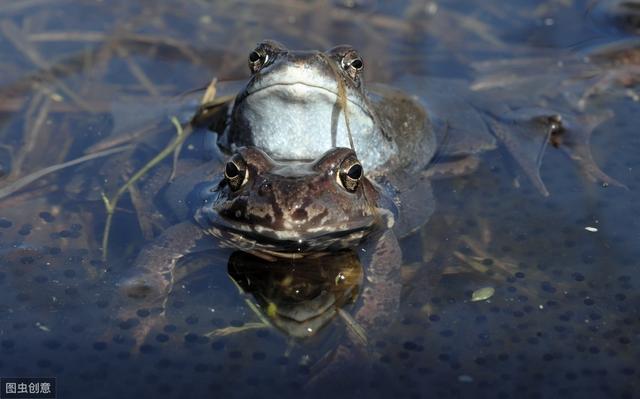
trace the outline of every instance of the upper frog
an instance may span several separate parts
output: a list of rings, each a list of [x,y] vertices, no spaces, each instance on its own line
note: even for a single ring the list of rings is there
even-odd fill
[[[275,255],[324,251],[353,247],[377,226],[388,227],[393,226],[395,209],[392,201],[386,197],[364,175],[363,167],[353,151],[346,148],[333,148],[314,161],[298,161],[276,162],[263,151],[254,147],[239,148],[227,162],[219,178],[199,184],[191,195],[195,221],[208,233],[228,241],[238,247]]]
[[[362,79],[365,64],[358,52],[348,45],[337,46],[327,51],[292,51],[275,41],[263,41],[250,54],[248,60],[251,77],[244,88],[236,97],[227,120],[227,126],[219,141],[222,148],[231,151],[240,146],[255,145],[277,159],[314,159],[332,147],[349,147],[356,150],[364,167],[373,174],[408,166],[413,170],[421,169],[429,162],[435,151],[435,137],[432,133],[430,122],[421,104],[406,94],[390,88],[374,86],[372,91],[368,92]]]
[[[591,118],[593,112],[583,112],[562,101],[547,102],[549,93],[566,84],[534,75],[528,80],[526,71],[519,71],[531,85],[520,91],[537,94],[532,97],[514,95],[514,89],[483,91],[490,82],[477,82],[472,85],[467,80],[406,76],[395,82],[398,87],[421,94],[420,101],[406,92],[381,84],[364,84],[365,61],[351,46],[338,46],[327,51],[292,51],[273,41],[263,41],[249,55],[250,78],[232,102],[219,109],[228,109],[226,118],[211,110],[213,105],[204,104],[193,119],[195,126],[205,125],[217,132],[223,131],[218,141],[219,147],[228,153],[241,146],[256,145],[276,159],[313,159],[334,146],[352,147],[358,155],[370,179],[396,190],[396,200],[406,233],[414,231],[427,220],[431,210],[423,208],[429,186],[419,179],[423,171],[429,178],[453,176],[472,172],[476,168],[483,153],[501,148],[512,157],[543,195],[549,194],[540,176],[541,161],[559,122],[564,126],[562,145],[551,143],[569,154],[591,179],[612,185],[622,185],[601,171],[591,156],[589,139],[591,134],[606,117]],[[514,71],[499,71],[497,75],[512,76]]]

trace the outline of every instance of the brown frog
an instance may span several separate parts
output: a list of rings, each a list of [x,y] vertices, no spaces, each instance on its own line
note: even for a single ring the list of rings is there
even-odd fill
[[[353,151],[345,148],[336,148],[329,151],[313,162],[275,162],[261,150],[253,147],[242,148],[227,161],[224,171],[224,177],[220,182],[204,185],[200,190],[200,202],[194,214],[195,219],[205,232],[228,241],[247,251],[269,256],[293,258],[354,247],[375,227],[391,227],[394,222],[393,213],[397,213],[392,202],[364,176],[363,167]]]
[[[365,175],[362,165],[351,149],[335,148],[311,162],[294,161],[277,162],[257,148],[240,148],[223,167],[213,168],[211,163],[203,165],[174,183],[167,194],[174,204],[187,204],[191,209],[191,219],[171,227],[140,252],[133,267],[119,284],[124,298],[143,299],[145,307],[161,306],[172,288],[176,263],[186,254],[220,245],[233,247],[271,261],[280,258],[291,260],[308,257],[315,258],[347,248],[362,248],[368,286],[364,291],[362,313],[357,319],[364,324],[377,315],[376,311],[384,308],[388,313],[398,305],[400,290],[399,274],[400,252],[393,230],[401,227],[396,222],[397,209],[383,187],[375,185]],[[185,187],[195,187],[185,199]],[[133,314],[126,310],[120,316],[125,319]]]

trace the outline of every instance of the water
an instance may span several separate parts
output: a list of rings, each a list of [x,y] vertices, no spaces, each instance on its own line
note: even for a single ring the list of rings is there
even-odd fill
[[[149,135],[136,138],[136,150],[100,158],[43,177],[0,202],[0,376],[57,376],[58,397],[214,396],[231,397],[352,396],[357,392],[375,397],[635,397],[640,383],[640,298],[637,293],[640,250],[638,184],[640,142],[633,88],[638,63],[582,63],[596,48],[635,39],[634,19],[616,17],[614,2],[408,2],[392,6],[374,2],[291,2],[285,10],[272,2],[146,1],[139,2],[5,1],[0,6],[0,87],[0,188],[21,176],[83,155],[85,150],[106,138],[158,124]],[[214,75],[223,80],[247,78],[246,54],[263,38],[274,38],[293,48],[324,48],[348,42],[360,50],[367,64],[366,79],[418,90],[421,76],[463,78],[480,86],[489,84],[507,87],[512,103],[571,102],[591,111],[609,109],[616,114],[596,129],[590,144],[599,167],[629,188],[602,187],[584,178],[574,162],[553,147],[546,152],[540,174],[551,196],[543,197],[518,169],[503,149],[484,154],[474,174],[435,182],[437,209],[423,233],[402,241],[405,263],[401,309],[383,337],[373,344],[372,365],[340,370],[321,384],[308,383],[318,370],[315,364],[341,343],[350,343],[344,322],[338,317],[311,338],[291,338],[279,328],[260,326],[261,317],[250,308],[256,297],[240,291],[228,275],[237,276],[238,255],[225,250],[191,257],[181,267],[180,279],[167,301],[166,318],[152,324],[142,347],[131,342],[138,326],[115,321],[122,304],[114,285],[145,242],[175,220],[151,218],[144,212],[162,206],[144,196],[165,182],[171,165],[165,161],[154,176],[142,180],[137,201],[125,194],[113,220],[108,261],[101,260],[101,242],[106,215],[100,193],[111,194],[175,135],[169,120],[182,93],[205,86]],[[201,138],[192,137],[183,150],[184,159],[200,160]],[[154,309],[132,309],[142,325],[154,319]],[[471,301],[473,293],[490,287],[495,290],[489,299]],[[418,244],[423,244],[427,261],[421,265]],[[136,215],[151,224],[141,226]],[[511,74],[524,79],[505,80]],[[429,93],[413,92],[426,99]]]

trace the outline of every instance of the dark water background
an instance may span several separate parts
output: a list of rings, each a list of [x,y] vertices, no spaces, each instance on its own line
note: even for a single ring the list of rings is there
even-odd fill
[[[540,173],[551,195],[544,198],[525,178],[514,179],[518,169],[499,150],[484,155],[477,173],[436,183],[437,210],[421,237],[403,241],[407,261],[419,259],[414,243],[421,238],[432,261],[407,269],[400,314],[376,349],[375,363],[384,376],[356,387],[371,397],[615,397],[637,397],[640,383],[640,307],[639,283],[640,234],[638,105],[632,87],[640,73],[632,62],[582,63],[586,56],[611,43],[633,43],[640,26],[632,17],[616,18],[614,2],[570,1],[463,1],[383,3],[374,1],[336,2],[270,2],[5,0],[0,5],[0,188],[34,171],[82,156],[89,147],[119,132],[129,132],[157,122],[156,132],[135,140],[136,150],[97,159],[44,177],[0,202],[0,376],[57,376],[59,397],[299,397],[319,392],[305,388],[317,360],[345,337],[340,319],[308,340],[293,340],[274,328],[241,329],[260,321],[227,275],[228,252],[205,255],[190,260],[196,270],[178,283],[167,303],[167,319],[153,330],[140,350],[132,350],[128,328],[115,324],[115,283],[145,242],[137,216],[150,202],[136,208],[125,194],[114,217],[108,261],[101,260],[101,241],[106,215],[100,192],[112,193],[176,134],[157,104],[172,104],[180,94],[206,85],[214,75],[222,81],[247,78],[246,55],[262,38],[274,38],[293,48],[326,48],[346,42],[360,50],[367,64],[366,79],[405,87],[424,99],[431,94],[419,91],[422,76],[457,78],[482,84],[490,75],[532,78],[528,83],[505,85],[512,101],[536,104],[543,96],[575,103],[604,77],[614,77],[587,101],[585,113],[611,109],[615,115],[598,127],[591,141],[594,157],[603,170],[629,188],[605,187],[587,180],[561,151],[548,149]],[[496,291],[488,300],[471,302],[472,291],[492,286]],[[184,158],[198,159],[200,142],[195,137],[183,151]],[[337,385],[320,389],[333,396],[351,396],[354,390]],[[208,338],[208,332],[233,326],[242,331]],[[141,197],[155,186],[151,178],[139,186]],[[345,374],[358,381],[364,372],[355,367]],[[558,59],[573,68],[558,68]]]

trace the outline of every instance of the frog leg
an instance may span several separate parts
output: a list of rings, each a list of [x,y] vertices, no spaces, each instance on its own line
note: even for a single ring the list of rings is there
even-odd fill
[[[393,230],[386,230],[373,244],[371,249],[363,248],[365,271],[365,278],[364,287],[359,300],[359,306],[353,317],[343,312],[339,316],[346,322],[348,341],[339,345],[322,359],[313,367],[312,375],[306,387],[312,392],[324,391],[325,387],[338,385],[358,388],[368,381],[355,381],[352,373],[347,372],[353,367],[364,368],[366,372],[358,374],[370,380],[374,360],[370,354],[377,339],[381,339],[396,316],[399,308],[402,285],[400,272],[402,259],[401,250]]]
[[[559,148],[565,152],[572,160],[576,162],[582,171],[592,181],[624,188],[627,188],[624,184],[609,176],[600,169],[594,159],[591,150],[590,140],[593,132],[598,126],[609,119],[613,116],[613,112],[608,111],[587,115],[563,115],[562,128],[551,135],[551,142],[554,147]]]
[[[402,253],[397,238],[392,230],[386,230],[377,241],[373,250],[365,252],[366,259],[362,262],[366,265],[365,274],[366,281],[361,296],[361,306],[354,316],[355,321],[369,334],[380,332],[380,324],[389,324],[395,316],[398,310],[402,285],[400,273],[402,261]]]
[[[590,138],[594,129],[613,115],[609,111],[593,115],[576,115],[569,112],[559,113],[551,110],[540,108],[523,108],[513,111],[509,111],[502,117],[490,116],[489,123],[494,133],[498,137],[538,190],[545,196],[550,195],[540,176],[540,165],[548,144],[561,149],[577,164],[590,180],[623,187],[621,183],[605,174],[597,165],[592,155],[590,145]]]
[[[127,322],[136,316],[137,310],[143,307],[153,310],[153,316],[164,316],[166,302],[172,290],[175,279],[175,269],[179,260],[187,254],[207,249],[215,240],[206,240],[202,229],[191,222],[183,222],[169,228],[158,238],[143,248],[137,257],[132,268],[128,270],[125,276],[117,285],[119,290],[118,319]],[[136,341],[141,342],[152,328],[158,321],[158,317],[149,316],[137,326],[133,334]]]
[[[197,243],[204,235],[202,229],[190,222],[184,222],[170,227],[158,238],[143,248],[135,260],[134,265],[128,272],[126,277],[119,282],[118,287],[125,296],[137,299],[149,299],[153,300],[164,297],[170,291],[175,267],[179,259],[190,253]]]
[[[480,161],[478,157],[474,155],[471,155],[449,161],[440,162],[429,165],[422,175],[429,179],[438,179],[465,176],[476,171],[479,165]]]
[[[376,181],[380,189],[384,191],[389,199],[394,204],[383,204],[382,208],[387,209],[393,209],[395,216],[393,230],[396,238],[403,238],[419,230],[429,220],[435,209],[435,200],[429,177],[421,174],[417,176],[401,171],[397,171],[387,176],[377,176]]]
[[[541,178],[540,173],[540,168],[545,151],[551,136],[551,129],[542,121],[535,118],[521,116],[516,114],[510,117],[502,118],[488,116],[488,123],[495,136],[497,137],[533,184],[543,196],[548,196],[549,192]]]

